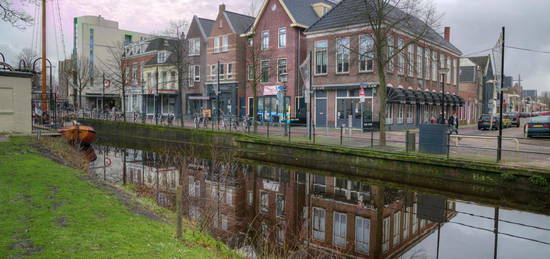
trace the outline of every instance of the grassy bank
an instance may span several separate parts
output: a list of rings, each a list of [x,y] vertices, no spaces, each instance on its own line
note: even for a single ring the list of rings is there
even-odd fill
[[[28,138],[12,138],[10,142],[0,144],[0,218],[0,258],[27,256],[46,258],[184,258],[231,257],[235,256],[224,245],[203,234],[192,232],[188,227],[183,240],[174,239],[175,225],[144,208],[137,202],[132,200],[133,196],[121,197],[120,191],[108,186],[101,186],[87,179],[85,173],[59,164],[43,156],[32,146]]]

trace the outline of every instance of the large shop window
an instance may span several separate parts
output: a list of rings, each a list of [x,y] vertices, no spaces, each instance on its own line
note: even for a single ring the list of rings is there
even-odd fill
[[[391,104],[386,104],[386,124],[392,124],[393,122],[393,105]]]
[[[398,124],[402,124],[403,122],[403,106],[405,105],[401,104],[396,105],[398,106],[397,121]]]
[[[282,113],[284,112],[288,113],[290,106],[290,97],[285,95],[285,104],[281,103],[277,103],[277,96],[257,96],[258,101],[257,114],[260,114],[261,118],[263,117],[263,120],[268,120],[274,122],[278,122],[282,117]],[[286,110],[284,107],[286,104]]]
[[[373,62],[374,58],[373,49],[373,43],[374,43],[372,38],[371,35],[360,35],[359,38],[359,71],[364,72],[373,70]]]
[[[350,42],[350,38],[348,37],[344,37],[342,38],[337,38],[336,43],[336,72],[339,73],[345,73],[349,72],[349,64]]]
[[[315,74],[326,74],[327,72],[327,55],[328,42],[325,40],[321,41],[316,41],[314,45],[315,49]]]
[[[414,106],[412,105],[407,105],[407,119],[406,123],[410,124],[413,123],[413,112]]]

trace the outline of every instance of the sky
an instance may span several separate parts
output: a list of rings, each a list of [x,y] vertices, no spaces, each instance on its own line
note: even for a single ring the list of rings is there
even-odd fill
[[[550,52],[550,18],[547,13],[550,8],[550,0],[433,0],[438,12],[443,15],[439,23],[443,26],[451,26],[451,42],[462,51],[464,55],[487,55],[490,51],[480,52],[491,48],[496,44],[502,26],[506,26],[506,45],[510,46]],[[263,0],[126,0],[48,0],[48,42],[48,54],[53,62],[70,55],[72,48],[72,23],[73,17],[85,15],[101,15],[107,19],[118,21],[121,29],[150,33],[161,32],[171,20],[191,19],[193,15],[213,19],[217,16],[218,4],[225,3],[227,10],[246,14],[250,13],[250,4],[254,1],[258,7]],[[520,75],[524,89],[537,89],[541,91],[550,91],[550,54],[539,53],[507,48],[505,55],[505,74],[513,76],[516,81]],[[11,64],[17,64],[17,54],[24,48],[36,47],[37,34],[32,25],[21,31],[0,20],[0,50]],[[56,26],[58,32],[54,31],[52,9],[56,14],[60,13],[66,54],[63,54],[60,27]],[[35,7],[27,5],[23,7],[30,15],[34,17]],[[55,4],[59,2],[59,12]]]

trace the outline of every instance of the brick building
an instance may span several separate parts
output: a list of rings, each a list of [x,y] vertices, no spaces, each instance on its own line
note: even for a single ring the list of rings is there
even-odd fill
[[[187,92],[188,105],[187,112],[192,115],[200,112],[204,109],[211,109],[211,105],[207,91],[206,85],[207,73],[208,70],[207,61],[208,37],[215,21],[195,16],[193,17],[187,35],[188,46],[189,82]]]
[[[482,108],[483,82],[485,67],[481,66],[488,63],[480,59],[473,59],[484,63],[479,64],[475,63],[469,58],[461,58],[459,76],[459,94],[465,101],[465,105],[459,109],[459,119],[461,123],[468,124],[476,123],[481,114]]]
[[[299,67],[307,55],[306,48],[304,30],[308,28],[333,7],[335,3],[325,0],[303,0],[299,1],[285,0],[265,0],[253,24],[243,36],[248,39],[247,54],[247,71],[248,69],[246,96],[248,97],[246,115],[252,115],[253,100],[252,75],[254,67],[261,73],[259,83],[257,87],[258,108],[257,113],[261,114],[261,118],[266,119],[272,115],[279,115],[291,113],[291,117],[298,117],[300,113],[305,118],[304,90],[302,86],[302,80],[299,75]],[[286,88],[285,100],[277,105],[276,90],[279,85]],[[256,55],[259,62],[255,67],[251,63],[253,59],[251,55]]]
[[[209,68],[207,71],[206,84],[208,96],[216,101],[212,101],[213,114],[216,115],[219,106],[220,116],[229,115],[243,115],[245,108],[245,81],[246,77],[245,68],[245,61],[246,39],[241,37],[254,21],[254,17],[227,11],[222,3],[219,7],[219,11],[208,37],[207,52],[207,65]]]
[[[414,16],[409,23],[418,26],[411,29],[420,30],[419,26],[427,30],[421,41],[413,41],[415,37],[410,34],[411,28],[401,27],[390,32],[388,36],[388,44],[391,51],[404,48],[402,52],[398,53],[387,67],[386,76],[387,86],[386,118],[379,118],[378,109],[379,105],[376,90],[379,85],[378,76],[374,62],[374,55],[360,53],[372,53],[373,40],[367,35],[373,32],[367,28],[369,24],[366,15],[360,15],[366,12],[366,2],[358,0],[343,0],[305,32],[307,39],[307,47],[313,56],[313,77],[312,88],[314,92],[314,123],[319,127],[339,127],[343,125],[361,128],[364,123],[372,122],[376,125],[381,119],[385,119],[386,127],[390,129],[412,128],[440,117],[442,101],[446,107],[447,115],[455,112],[457,107],[464,102],[458,95],[457,79],[460,51],[450,43],[450,27],[445,29],[445,38]],[[440,67],[448,68],[449,72],[445,79],[445,93],[442,93]],[[402,12],[398,8],[393,12]]]

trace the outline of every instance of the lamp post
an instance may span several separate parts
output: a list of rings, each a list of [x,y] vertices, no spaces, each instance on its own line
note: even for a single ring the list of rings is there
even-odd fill
[[[439,72],[442,76],[442,83],[441,81],[442,87],[442,95],[443,99],[441,101],[441,113],[440,124],[445,124],[445,78],[447,74],[448,72],[449,74],[449,68],[441,67],[440,69],[439,67]]]

